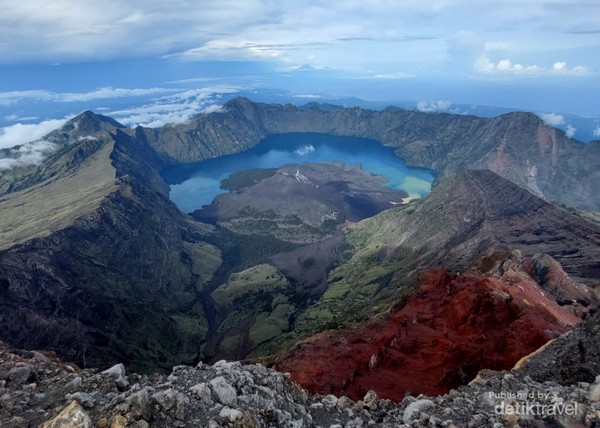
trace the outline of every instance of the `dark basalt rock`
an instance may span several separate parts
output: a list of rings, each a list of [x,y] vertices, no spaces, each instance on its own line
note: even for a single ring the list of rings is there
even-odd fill
[[[594,309],[587,314],[584,322],[568,333],[558,338],[547,345],[542,352],[533,355],[524,362],[520,370],[538,381],[553,381],[565,385],[583,382],[593,383],[600,372],[600,310]]]
[[[268,369],[258,364],[244,365],[222,361],[213,365],[175,366],[170,373],[144,376],[131,372],[124,373],[128,385],[120,389],[109,374],[63,363],[51,353],[20,354],[17,350],[6,348],[0,341],[0,425],[10,427],[42,426],[48,428],[57,426],[114,427],[120,426],[161,428],[174,427],[276,427],[289,426],[322,427],[344,426],[351,428],[374,426],[389,428],[401,426],[419,427],[442,426],[519,426],[529,428],[544,426],[570,426],[595,427],[600,421],[599,382],[568,385],[535,381],[520,371],[504,372],[483,371],[468,385],[438,397],[408,396],[397,404],[381,398],[371,390],[357,401],[344,397],[311,395],[280,373]],[[8,375],[16,369],[34,374],[33,383],[15,384]],[[526,405],[536,410],[523,414]],[[508,405],[520,412],[507,411]],[[565,408],[578,410],[566,412]]]

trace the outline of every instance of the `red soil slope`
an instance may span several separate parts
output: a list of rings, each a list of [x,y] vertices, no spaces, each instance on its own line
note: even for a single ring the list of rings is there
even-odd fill
[[[499,277],[468,274],[457,276],[439,270],[421,273],[418,288],[404,306],[395,310],[389,318],[370,321],[356,329],[323,333],[301,342],[279,360],[275,365],[278,370],[291,373],[292,378],[314,393],[345,395],[360,400],[368,390],[374,390],[382,397],[400,401],[407,393],[437,395],[470,381],[481,368],[510,369],[521,358],[537,349],[549,340],[563,333],[580,321],[579,317],[547,296],[530,277],[521,271],[511,271]]]

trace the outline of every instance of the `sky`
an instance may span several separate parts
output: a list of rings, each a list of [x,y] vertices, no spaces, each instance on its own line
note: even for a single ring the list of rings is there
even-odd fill
[[[584,140],[600,137],[600,1],[594,0],[349,0],[340,1],[302,0],[120,0],[0,0],[0,150],[34,136],[86,109],[110,115],[128,125],[160,126],[168,122],[179,123],[238,94],[264,101],[339,101],[347,105],[358,98],[375,106],[395,103],[424,111],[483,112],[477,105],[534,111],[548,123]]]

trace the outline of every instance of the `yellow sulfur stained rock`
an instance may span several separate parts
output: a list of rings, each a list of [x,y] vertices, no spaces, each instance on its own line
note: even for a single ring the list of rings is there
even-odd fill
[[[75,401],[73,401],[55,417],[43,424],[43,428],[92,428],[93,425],[89,417],[82,407]]]
[[[128,424],[128,422],[126,418],[121,415],[117,415],[113,416],[110,428],[125,428]]]

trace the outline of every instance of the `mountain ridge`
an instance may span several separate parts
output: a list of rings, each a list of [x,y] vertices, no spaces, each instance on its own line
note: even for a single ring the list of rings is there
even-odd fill
[[[357,108],[327,109],[261,104],[239,98],[226,104],[221,112],[201,115],[185,124],[153,128],[128,129],[111,120],[86,112],[55,134],[58,149],[40,165],[3,173],[0,177],[0,208],[46,201],[47,189],[62,188],[62,196],[47,210],[14,211],[0,240],[5,243],[0,252],[0,324],[6,333],[3,339],[22,347],[49,347],[71,360],[94,365],[101,361],[121,361],[143,368],[196,360],[210,340],[205,334],[215,328],[213,293],[227,307],[231,298],[222,290],[239,292],[239,278],[259,279],[281,294],[259,307],[261,313],[228,312],[230,324],[246,318],[248,324],[238,328],[237,337],[225,337],[230,352],[252,335],[256,356],[275,352],[296,340],[324,329],[386,313],[393,304],[407,296],[420,267],[465,268],[487,250],[524,248],[526,256],[545,251],[558,260],[575,280],[592,284],[598,279],[598,227],[533,195],[530,177],[510,152],[533,135],[526,151],[540,152],[538,169],[551,172],[554,165],[577,163],[582,147],[525,113],[492,119],[428,114],[392,109],[378,112]],[[242,151],[258,143],[267,133],[311,130],[370,137],[396,147],[398,154],[409,153],[409,162],[447,168],[428,198],[402,208],[394,208],[334,235],[333,241],[306,251],[336,252],[310,281],[320,281],[316,295],[297,294],[293,284],[307,289],[311,284],[281,281],[281,270],[290,266],[285,257],[261,261],[213,281],[224,262],[223,252],[230,249],[229,235],[217,240],[214,228],[184,215],[168,198],[169,189],[159,172],[169,164]],[[519,178],[511,181],[491,171],[461,172],[461,168],[481,162]],[[582,187],[592,192],[595,185],[586,169],[594,161],[592,156],[580,171]],[[76,179],[102,187],[96,198],[88,199],[94,193],[68,181]],[[311,260],[287,248],[286,257],[297,257],[301,269],[312,269]],[[33,226],[23,233],[14,225],[25,219]],[[468,137],[462,148],[454,148],[464,131]],[[90,177],[90,161],[99,168],[97,177]],[[264,297],[258,288],[247,302]],[[502,157],[488,149],[496,144],[502,149]],[[74,339],[83,345],[75,350],[69,345]],[[85,129],[95,133],[87,136],[76,133]],[[565,177],[575,179],[572,171],[566,168]],[[535,182],[541,191],[548,191],[541,181]],[[245,240],[243,245],[257,245],[256,240]],[[473,150],[472,157],[461,159],[461,155]],[[55,217],[61,221],[54,227],[49,220]],[[123,337],[114,333],[125,328]]]
[[[128,134],[115,130],[97,150],[89,152],[83,161],[63,170],[63,155],[68,157],[97,140],[82,139],[69,143],[45,164],[45,168],[59,170],[38,184],[3,196],[0,201],[3,214],[11,213],[7,204],[22,210],[2,222],[10,227],[0,233],[0,242],[6,244],[0,253],[0,320],[4,339],[19,346],[52,349],[69,359],[83,365],[99,365],[106,361],[123,360],[139,368],[165,366],[186,360],[192,363],[199,350],[191,344],[201,341],[206,323],[201,305],[195,304],[196,288],[201,286],[220,264],[220,251],[203,241],[211,227],[189,220],[168,198],[168,188],[156,170],[156,155],[150,147],[132,140]],[[14,229],[9,221],[25,221],[32,226],[27,230]],[[95,198],[84,185],[101,187]],[[53,196],[51,189],[57,189],[60,197],[49,199],[54,205],[49,205],[45,198]],[[41,209],[30,209],[39,202]],[[53,227],[50,216],[58,220]],[[106,135],[106,130],[93,135]],[[20,234],[10,242],[12,234]]]
[[[593,305],[598,299],[587,287],[598,287],[600,275],[598,269],[600,257],[600,227],[544,200],[491,171],[467,171],[456,176],[441,180],[428,196],[421,201],[402,207],[392,208],[344,229],[345,247],[343,260],[330,270],[327,277],[327,288],[321,297],[297,317],[293,332],[281,336],[278,340],[289,345],[301,338],[328,329],[334,329],[363,322],[373,316],[385,316],[396,303],[409,297],[413,292],[416,279],[422,270],[443,268],[452,272],[465,271],[484,255],[495,251],[506,252],[517,250],[525,257],[533,257],[544,252],[557,260],[575,282],[565,281],[573,290],[581,289],[582,293],[576,299],[585,306]],[[548,289],[548,294],[557,295],[556,290]]]
[[[192,162],[224,154],[236,153],[254,146],[268,135],[292,132],[314,132],[340,136],[359,137],[375,140],[395,149],[397,155],[406,161],[408,165],[433,169],[445,175],[452,175],[464,169],[489,169],[547,198],[576,208],[600,210],[600,174],[595,167],[600,161],[600,149],[567,137],[564,131],[549,126],[532,113],[515,112],[492,118],[484,118],[443,113],[425,113],[400,109],[376,111],[355,107],[336,110],[315,108],[305,109],[289,104],[284,105],[256,103],[244,98],[236,98],[224,104],[221,111],[194,117],[187,124],[171,126],[157,131],[139,131],[149,135],[148,141],[167,162]]]
[[[328,106],[312,105],[308,108],[286,105],[257,103],[241,96],[225,103],[220,111],[195,116],[185,124],[167,125],[157,129],[143,128],[127,129],[113,119],[86,111],[70,121],[65,127],[50,134],[55,139],[62,133],[63,140],[68,131],[82,137],[77,131],[80,122],[86,132],[106,131],[113,134],[117,128],[152,147],[164,165],[185,162],[193,162],[249,149],[257,144],[268,135],[292,132],[319,132],[333,135],[362,137],[378,141],[396,150],[396,154],[410,165],[433,169],[445,175],[452,175],[464,169],[490,169],[548,199],[580,209],[600,211],[600,174],[594,166],[600,163],[600,145],[591,143],[585,144],[566,136],[565,132],[547,125],[531,112],[514,112],[491,118],[445,113],[426,113],[401,109],[368,110],[358,107],[334,109]],[[2,190],[2,176],[7,174],[0,173],[0,190]]]

